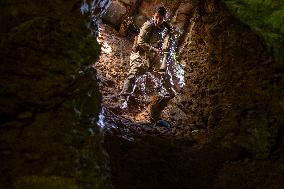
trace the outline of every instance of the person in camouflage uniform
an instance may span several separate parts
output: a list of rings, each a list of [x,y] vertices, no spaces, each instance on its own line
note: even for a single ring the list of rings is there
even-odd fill
[[[169,33],[171,29],[168,24],[164,20],[166,13],[166,9],[163,7],[159,7],[155,12],[153,18],[150,20],[145,22],[140,30],[137,40],[134,44],[130,58],[130,69],[126,79],[125,79],[123,88],[121,94],[124,100],[131,95],[134,91],[135,84],[138,77],[144,74],[148,71],[154,70],[155,71],[160,71],[160,76],[163,85],[167,91],[167,95],[173,98],[174,93],[171,87],[170,81],[170,77],[165,70],[160,70],[161,64],[160,60],[162,55],[163,55],[163,51],[168,51],[167,46],[163,45],[164,39],[162,33]]]

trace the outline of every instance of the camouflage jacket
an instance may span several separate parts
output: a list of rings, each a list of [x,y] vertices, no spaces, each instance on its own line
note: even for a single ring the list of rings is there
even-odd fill
[[[154,64],[154,67],[159,66],[160,58],[154,51],[154,48],[162,49],[165,50],[166,46],[163,45],[165,41],[165,39],[169,39],[165,36],[169,33],[168,31],[170,30],[166,28],[165,24],[163,24],[159,27],[155,26],[155,25],[151,19],[150,21],[146,21],[141,28],[138,37],[137,41],[138,51],[132,53],[130,58],[131,62],[135,64],[135,59],[140,57],[141,59],[142,57],[143,65],[147,65],[148,67],[152,67]]]
[[[137,43],[140,48],[143,51],[150,52],[154,49],[152,48],[161,48],[164,41],[165,36],[167,32],[167,30],[163,23],[160,27],[156,26],[155,25],[152,20],[149,21],[145,22],[140,30],[140,32],[138,36],[138,40]]]

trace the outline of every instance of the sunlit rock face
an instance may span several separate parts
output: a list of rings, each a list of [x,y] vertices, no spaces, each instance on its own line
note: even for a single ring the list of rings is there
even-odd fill
[[[105,17],[104,15],[104,20],[115,25],[116,25],[122,22],[123,16],[126,14],[127,10],[127,9],[121,2],[117,1],[112,1],[112,2],[106,12]]]
[[[187,19],[190,23],[185,29],[187,34],[182,40],[180,46],[179,60],[181,64],[185,66],[185,85],[180,94],[174,99],[170,103],[164,114],[164,118],[169,120],[178,128],[187,128],[200,131],[204,130],[217,131],[216,138],[223,138],[217,142],[225,143],[229,145],[235,144],[241,146],[251,155],[255,158],[267,158],[271,153],[272,148],[276,143],[277,134],[282,135],[281,133],[277,133],[283,119],[283,110],[280,102],[281,90],[283,93],[283,77],[277,73],[273,54],[267,46],[262,38],[253,33],[250,28],[241,23],[229,13],[225,5],[215,1],[201,1],[194,5],[195,8]]]
[[[1,63],[0,70],[1,79],[0,84],[0,170],[1,174],[0,181],[0,188],[77,188],[81,185],[91,188],[106,188],[105,182],[102,177],[106,178],[105,169],[105,160],[100,148],[96,120],[100,111],[100,98],[94,72],[89,69],[88,65],[98,56],[99,48],[95,39],[90,36],[85,24],[85,20],[80,13],[81,0],[60,1],[9,1],[0,2],[0,18],[1,22],[0,33],[1,37],[0,48]]]

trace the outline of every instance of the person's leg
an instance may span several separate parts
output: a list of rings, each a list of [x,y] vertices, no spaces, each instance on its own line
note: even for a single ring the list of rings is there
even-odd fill
[[[140,60],[135,60],[136,62],[134,65],[133,63],[130,69],[126,79],[125,79],[121,94],[122,95],[131,95],[134,91],[136,80],[137,79],[139,75],[143,74],[143,71],[146,69],[140,66],[138,61]]]
[[[166,73],[161,73],[160,76],[161,76],[160,79],[161,77],[163,87],[165,88],[167,92],[166,96],[170,96],[168,97],[173,98],[175,96],[175,92],[172,85],[171,80],[171,78],[169,74],[165,72]]]
[[[129,95],[133,93],[133,91],[136,79],[136,71],[133,70],[135,69],[131,69],[131,70],[127,76],[127,78],[125,79],[121,94],[122,95]]]
[[[139,57],[131,61],[131,67],[128,74],[126,79],[125,79],[121,94],[122,99],[121,106],[123,109],[127,108],[128,105],[127,105],[130,95],[132,95],[134,91],[136,83],[136,79],[146,71],[146,70],[145,66],[141,64],[142,60],[140,57]]]
[[[161,96],[155,95],[156,96],[152,96],[150,103],[147,108],[148,111],[150,115],[151,119],[151,121],[153,121],[155,122],[159,120],[161,115],[161,113],[167,105],[170,99],[171,98],[165,98]]]

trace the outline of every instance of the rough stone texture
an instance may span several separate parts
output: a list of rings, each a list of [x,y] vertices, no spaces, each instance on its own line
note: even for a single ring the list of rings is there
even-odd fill
[[[185,76],[186,84],[182,92],[168,107],[163,117],[171,120],[173,125],[182,127],[191,126],[201,129],[218,130],[216,136],[228,143],[235,143],[247,150],[249,154],[256,158],[268,158],[273,147],[276,143],[277,136],[283,134],[278,132],[283,122],[283,109],[281,105],[283,93],[283,73],[279,73],[274,67],[275,63],[271,52],[262,39],[256,35],[248,28],[231,16],[224,6],[216,1],[204,1],[204,4],[200,3],[197,10],[190,21],[188,37],[186,37],[179,56],[180,61],[185,67]]]
[[[112,1],[111,5],[110,5],[105,14],[103,17],[103,19],[107,22],[113,24],[111,25],[119,26],[122,21],[123,17],[127,12],[127,8],[121,3],[118,1]]]
[[[187,22],[187,20],[192,16],[194,9],[194,4],[190,1],[181,1],[179,5],[177,11],[176,9],[175,15],[172,22],[178,29],[180,29],[184,30],[186,26],[185,25],[190,22]]]
[[[283,68],[284,58],[284,52],[283,54],[284,48],[284,1],[278,0],[279,1],[269,0],[264,1],[254,0],[249,1],[243,0],[224,0],[224,1],[232,13],[237,17],[244,23],[250,26],[252,30],[263,38],[270,47],[273,47],[273,51],[275,56],[275,60],[280,64],[279,67]]]
[[[106,188],[105,181],[101,178],[105,174],[105,159],[100,148],[100,140],[96,122],[100,109],[100,97],[94,71],[86,67],[98,56],[99,47],[95,39],[89,35],[79,10],[81,1],[76,0],[64,1],[58,0],[50,2],[44,1],[9,1],[0,2],[1,25],[0,30],[0,54],[1,58],[0,73],[0,157],[1,166],[0,188],[81,188],[85,186],[91,188]]]
[[[135,4],[137,0],[121,0],[119,1],[128,5]]]
[[[103,97],[103,105],[109,108],[114,107],[118,107],[120,98],[119,94],[122,88],[124,79],[127,74],[129,63],[129,57],[131,52],[132,40],[129,40],[126,38],[121,37],[115,29],[104,24],[101,28],[99,35],[99,41],[101,44],[101,52],[100,56],[98,60],[94,65],[94,67],[97,71],[97,76],[99,79],[99,84],[101,92]]]

